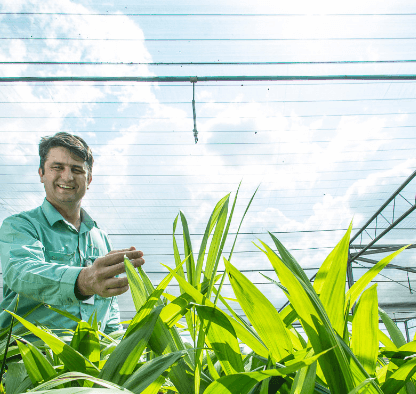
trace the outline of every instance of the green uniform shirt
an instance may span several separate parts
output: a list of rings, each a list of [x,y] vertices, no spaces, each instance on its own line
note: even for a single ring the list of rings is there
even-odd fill
[[[67,312],[83,320],[87,321],[95,310],[97,314],[97,321],[101,323],[101,330],[107,333],[121,329],[117,297],[104,298],[96,295],[85,301],[81,301],[76,298],[74,291],[76,280],[83,267],[93,262],[97,257],[104,256],[112,249],[106,234],[102,231],[85,211],[81,210],[81,225],[79,231],[71,224],[45,199],[44,203],[36,209],[11,216],[5,219],[0,229],[0,245],[3,280],[3,300],[0,307],[10,311],[14,311],[17,295],[20,294],[17,315],[22,316],[40,303],[45,303]],[[53,329],[76,328],[75,322],[47,308],[42,305],[27,317],[29,321],[43,325]],[[3,310],[0,314],[0,327],[5,328],[11,323],[11,316]]]

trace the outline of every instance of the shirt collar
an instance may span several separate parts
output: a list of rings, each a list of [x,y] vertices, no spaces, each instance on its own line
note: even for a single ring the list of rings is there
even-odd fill
[[[63,217],[49,201],[45,198],[41,208],[51,228],[56,222],[60,221],[67,222]],[[89,231],[95,226],[97,226],[93,219],[89,215],[82,207],[81,210],[81,223],[80,232]]]

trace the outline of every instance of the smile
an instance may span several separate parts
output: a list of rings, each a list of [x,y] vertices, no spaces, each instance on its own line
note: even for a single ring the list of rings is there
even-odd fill
[[[56,185],[59,187],[63,189],[70,190],[76,189],[74,187],[63,185]]]

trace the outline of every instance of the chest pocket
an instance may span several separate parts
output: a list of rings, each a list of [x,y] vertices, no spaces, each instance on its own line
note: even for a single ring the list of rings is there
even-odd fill
[[[48,261],[54,263],[70,265],[75,265],[75,253],[67,254],[69,253],[56,252],[52,251],[48,251],[45,253]]]

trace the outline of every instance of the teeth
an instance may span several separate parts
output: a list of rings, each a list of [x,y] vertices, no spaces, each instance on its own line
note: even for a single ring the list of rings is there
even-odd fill
[[[63,185],[57,185],[60,187],[66,189],[73,189],[73,187],[71,187]]]

